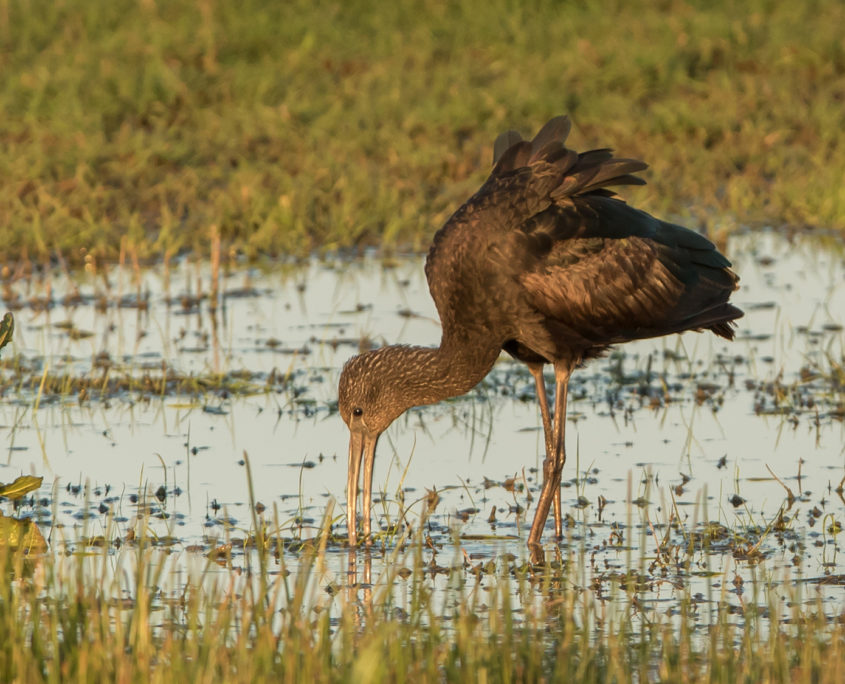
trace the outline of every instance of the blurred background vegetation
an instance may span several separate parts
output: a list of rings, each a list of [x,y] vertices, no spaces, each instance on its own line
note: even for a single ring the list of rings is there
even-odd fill
[[[635,205],[722,237],[740,224],[845,230],[845,4],[838,1],[692,0],[572,2],[493,0],[398,0],[394,2],[290,0],[0,0],[0,225],[4,238],[3,260],[54,258],[57,249],[69,261],[115,258],[123,244],[144,259],[187,251],[207,254],[210,234],[218,230],[225,248],[250,255],[291,254],[372,245],[401,250],[425,248],[435,230],[489,172],[494,136],[511,127],[530,135],[552,115],[569,112],[575,124],[571,140],[576,148],[608,146],[651,163],[646,188],[624,191]]]

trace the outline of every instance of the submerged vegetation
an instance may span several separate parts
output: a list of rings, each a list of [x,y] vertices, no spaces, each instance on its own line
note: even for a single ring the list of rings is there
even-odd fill
[[[607,145],[651,163],[647,188],[627,194],[642,208],[708,227],[717,237],[741,222],[845,230],[845,52],[840,34],[845,15],[842,3],[822,0],[794,3],[767,0],[706,2],[514,3],[504,0],[452,3],[406,0],[388,5],[359,2],[294,2],[186,0],[95,3],[11,0],[0,10],[0,112],[4,121],[0,137],[0,217],[7,263],[23,253],[38,261],[61,252],[72,264],[116,258],[122,244],[142,260],[189,250],[207,255],[210,236],[219,233],[224,250],[246,253],[294,253],[372,245],[422,249],[447,215],[477,187],[489,168],[493,138],[507,127],[533,131],[551,116],[567,111],[575,123],[572,140],[578,148]]]

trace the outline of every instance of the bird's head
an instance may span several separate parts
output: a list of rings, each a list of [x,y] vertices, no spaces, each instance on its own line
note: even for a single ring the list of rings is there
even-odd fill
[[[392,347],[383,347],[353,357],[347,361],[341,373],[338,389],[338,409],[344,421],[351,431],[376,436],[382,432],[400,415],[409,407],[403,399],[396,382],[399,378],[398,367],[394,364],[399,363],[399,359],[393,359]]]
[[[369,509],[371,501],[371,483],[376,444],[379,436],[389,425],[411,405],[401,391],[399,380],[401,364],[397,347],[383,347],[351,358],[343,367],[338,388],[338,411],[350,430],[350,439],[347,488],[347,526],[350,546],[357,544],[356,513],[358,484],[363,460],[363,527],[365,538],[369,533]]]

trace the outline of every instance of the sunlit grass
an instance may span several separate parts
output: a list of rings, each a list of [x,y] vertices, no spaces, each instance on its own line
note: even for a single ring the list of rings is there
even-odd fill
[[[459,545],[432,553],[419,533],[403,547],[348,555],[329,538],[328,516],[312,543],[289,545],[254,518],[259,533],[247,539],[252,549],[234,560],[168,550],[143,532],[149,522],[138,520],[139,534],[129,541],[111,543],[116,529],[109,527],[105,544],[94,548],[79,541],[62,542],[60,530],[54,530],[52,549],[46,555],[29,557],[2,549],[5,580],[0,587],[0,676],[5,681],[257,681],[274,678],[286,681],[551,681],[764,681],[839,682],[845,675],[845,626],[802,592],[801,584],[755,582],[739,612],[724,599],[731,577],[715,574],[720,586],[705,597],[677,587],[670,605],[645,600],[646,585],[653,580],[645,550],[630,554],[628,569],[601,583],[585,582],[588,549],[576,542],[563,546],[561,558],[538,569],[507,555],[474,569],[463,561]],[[184,554],[196,569],[174,573],[173,567],[185,563]],[[370,561],[381,570],[381,576],[368,576]],[[787,620],[772,620],[787,607]]]
[[[576,124],[571,141],[578,147],[608,145],[649,162],[648,187],[628,193],[638,206],[707,227],[718,237],[742,222],[844,229],[845,208],[842,97],[845,92],[845,52],[839,27],[845,23],[841,2],[733,2],[583,3],[480,1],[447,4],[409,0],[385,6],[362,2],[293,2],[186,0],[94,3],[12,0],[0,12],[0,108],[3,118],[0,149],[0,213],[7,261],[24,251],[39,260],[61,251],[71,262],[117,257],[123,235],[142,259],[189,249],[208,254],[211,237],[219,231],[223,247],[248,253],[298,253],[371,244],[423,248],[449,213],[475,189],[489,168],[492,140],[501,130],[514,127],[530,133],[551,116],[568,111]]]

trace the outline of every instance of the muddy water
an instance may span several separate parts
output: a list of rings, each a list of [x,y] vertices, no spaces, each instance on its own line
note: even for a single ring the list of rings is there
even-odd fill
[[[102,535],[110,541],[138,528],[138,510],[148,511],[150,531],[180,551],[186,565],[221,543],[245,538],[252,524],[245,457],[252,468],[254,495],[269,520],[277,516],[286,539],[313,537],[329,502],[336,499],[334,531],[342,537],[347,433],[335,410],[337,376],[343,363],[362,342],[437,344],[440,330],[418,256],[391,260],[328,260],[262,269],[233,268],[223,277],[217,312],[209,310],[209,266],[185,261],[171,267],[73,277],[54,274],[12,284],[4,304],[19,306],[15,343],[3,353],[5,390],[0,409],[4,452],[0,481],[31,473],[45,476],[44,485],[20,512],[37,518],[55,541]],[[624,570],[628,548],[646,554],[672,583],[694,583],[712,572],[717,590],[729,578],[734,599],[742,602],[741,580],[754,581],[763,567],[768,578],[809,583],[833,615],[842,611],[845,571],[838,525],[845,522],[845,501],[838,489],[845,476],[845,332],[845,264],[842,244],[790,243],[775,233],[736,237],[727,248],[743,281],[734,301],[747,312],[734,343],[697,333],[629,344],[578,371],[571,382],[563,497],[568,539],[546,547],[564,555],[575,545],[592,553],[595,577]],[[470,566],[508,553],[522,558],[542,456],[542,434],[530,374],[504,355],[489,377],[468,396],[406,413],[380,440],[375,476],[375,529],[414,529],[436,493],[437,503],[425,525],[436,543],[458,538]],[[38,393],[42,376],[63,375],[87,379],[85,392]],[[670,563],[670,551],[694,547],[705,534],[711,552],[690,556],[708,572]],[[344,582],[347,554],[339,552],[324,581]],[[117,377],[137,379],[141,386],[109,385]],[[160,382],[164,366],[173,381]]]

